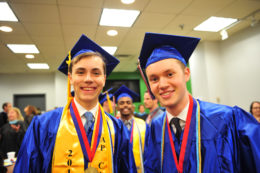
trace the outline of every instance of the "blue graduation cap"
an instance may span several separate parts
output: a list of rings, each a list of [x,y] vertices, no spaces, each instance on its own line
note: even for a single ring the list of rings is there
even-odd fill
[[[97,44],[91,40],[86,36],[83,33],[82,35],[72,49],[70,53],[71,53],[71,60],[75,57],[83,53],[90,52],[97,52],[99,53],[105,58],[106,62],[106,75],[108,76],[113,70],[120,61],[113,56],[111,55],[102,48]],[[68,73],[68,64],[65,62],[68,60],[68,56],[69,56],[68,54],[59,67],[58,70],[67,75]]]
[[[146,33],[144,39],[143,44],[139,58],[140,64],[143,70],[144,69],[145,69],[151,64],[164,59],[172,58],[180,60],[185,66],[186,66],[190,57],[200,40],[200,38],[181,36],[164,34],[152,33]]]
[[[139,96],[138,94],[131,90],[127,87],[124,85],[122,85],[113,95],[115,96],[116,102],[117,103],[120,98],[125,97],[130,97],[134,103],[135,102],[138,100]]]
[[[112,93],[108,93],[114,88],[111,88],[109,89],[108,90],[104,92],[99,95],[99,100],[100,104],[103,104],[106,100],[107,102],[107,92],[110,100],[113,96],[113,94]]]

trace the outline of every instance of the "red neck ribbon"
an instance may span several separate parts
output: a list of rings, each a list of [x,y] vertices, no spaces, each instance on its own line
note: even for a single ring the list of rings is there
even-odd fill
[[[82,122],[78,111],[75,104],[74,99],[72,102],[72,105],[75,115],[76,118],[81,132],[84,143],[87,153],[89,161],[90,162],[92,162],[93,159],[96,151],[97,142],[98,136],[100,125],[100,118],[101,116],[100,112],[100,107],[99,107],[97,120],[95,130],[93,133],[94,137],[94,141],[92,148],[90,146],[85,130],[82,123],[79,122]]]
[[[168,131],[169,138],[172,151],[172,152],[174,159],[176,167],[178,171],[178,173],[182,173],[183,171],[183,165],[185,154],[188,137],[190,124],[192,114],[193,106],[193,99],[191,95],[189,95],[189,103],[188,113],[184,130],[184,132],[181,147],[180,153],[179,162],[178,162],[175,149],[174,143],[172,138],[172,134],[170,128],[170,126],[168,122],[168,118],[166,116],[166,124]]]

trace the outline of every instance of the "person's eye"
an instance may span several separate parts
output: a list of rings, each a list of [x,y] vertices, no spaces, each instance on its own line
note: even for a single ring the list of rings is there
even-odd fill
[[[151,77],[150,80],[151,82],[155,82],[159,80],[158,79],[157,77]]]
[[[76,74],[80,74],[78,75],[84,74],[84,72],[80,70],[81,71],[76,71]]]
[[[97,76],[102,74],[100,73],[102,72],[97,71],[94,71],[93,74]]]
[[[168,77],[172,77],[173,75],[173,73],[168,73]]]

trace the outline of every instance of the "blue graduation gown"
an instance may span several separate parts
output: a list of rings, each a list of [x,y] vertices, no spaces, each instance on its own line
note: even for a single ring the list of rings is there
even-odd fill
[[[59,108],[52,111],[46,113],[40,116],[36,116],[33,120],[28,128],[21,146],[15,166],[14,173],[18,172],[22,172],[31,173],[29,172],[38,173],[50,173],[51,171],[52,158],[52,154],[54,149],[56,136],[60,122],[61,117],[63,108]],[[112,121],[114,126],[115,136],[115,150],[113,155],[114,169],[114,173],[123,172],[132,172],[129,166],[129,159],[128,157],[130,149],[129,148],[129,141],[127,133],[128,133],[122,122],[118,121],[117,119],[106,113]]]
[[[236,106],[232,107],[221,105],[200,101],[198,101],[200,105],[201,127],[201,142],[202,172],[207,173],[211,172],[216,173],[225,172],[229,173],[248,172],[252,173],[256,172],[260,173],[260,127],[256,120],[248,113]],[[161,172],[161,153],[162,131],[163,121],[166,115],[164,112],[163,116],[158,117],[152,122],[148,149],[144,152],[147,158],[144,164],[147,173],[157,173]],[[187,147],[185,154],[183,166],[183,173],[191,173],[196,172],[197,167],[196,154],[196,127],[194,118],[194,114],[191,120],[190,129]],[[168,136],[163,139],[165,139],[162,172],[169,173],[177,173],[175,164],[170,145],[169,137]],[[172,132],[172,135],[177,155],[180,153],[180,145]],[[195,99],[193,99],[195,108],[197,105]],[[165,129],[165,136],[168,135],[167,129]],[[182,131],[181,140],[184,133]]]
[[[130,143],[130,146],[129,146],[131,150],[130,152],[129,159],[129,163],[132,168],[133,172],[133,173],[137,173],[137,168],[135,164],[134,156],[133,151],[133,145],[134,144]],[[144,151],[146,151],[148,147],[149,135],[150,133],[149,126],[146,122],[145,124],[146,128],[145,135],[144,147]],[[128,129],[128,133],[129,139],[131,138],[131,134],[133,126],[133,122],[132,125],[130,129],[129,131]],[[145,155],[143,153],[143,164],[146,159]],[[139,137],[137,136],[133,136],[133,138],[135,137]],[[142,124],[137,124],[140,125]],[[136,119],[135,117],[134,119]]]

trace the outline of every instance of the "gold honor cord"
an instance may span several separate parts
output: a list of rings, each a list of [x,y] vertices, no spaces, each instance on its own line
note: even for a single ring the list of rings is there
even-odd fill
[[[137,173],[142,173],[144,172],[143,161],[143,154],[145,141],[146,123],[144,121],[134,118],[133,125],[133,152],[136,166],[137,170]]]
[[[64,109],[60,124],[58,130],[55,143],[52,162],[52,173],[61,172],[68,172],[73,173],[84,172],[84,156],[83,154],[78,135],[71,116],[69,107],[71,103],[68,103]],[[111,119],[107,116],[105,114],[101,106],[99,105],[101,109],[102,123],[102,131],[99,143],[92,161],[87,164],[89,169],[85,170],[86,171],[92,171],[96,170],[100,172],[106,172],[113,173],[114,168],[113,167],[113,152],[115,140],[115,132],[113,123]],[[90,143],[93,144],[93,142]]]

